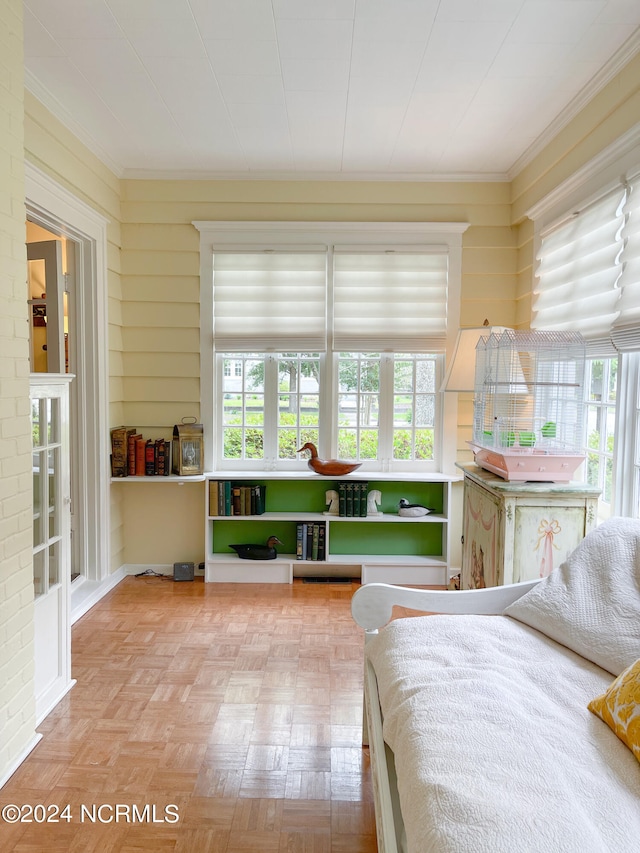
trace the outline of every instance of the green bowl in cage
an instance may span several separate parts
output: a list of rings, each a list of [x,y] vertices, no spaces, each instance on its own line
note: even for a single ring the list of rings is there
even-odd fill
[[[556,438],[556,423],[549,421],[544,424],[541,429],[542,435],[546,438]]]
[[[519,431],[519,442],[520,446],[525,447],[531,447],[535,446],[536,440],[535,434],[533,432],[525,431]]]

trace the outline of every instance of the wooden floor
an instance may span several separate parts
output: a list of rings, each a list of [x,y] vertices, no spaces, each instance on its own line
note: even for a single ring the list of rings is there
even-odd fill
[[[0,805],[37,805],[30,823],[0,824],[0,850],[6,853],[177,851],[191,853],[369,853],[377,851],[368,752],[361,747],[363,637],[350,615],[350,600],[357,584],[227,585],[181,582],[153,577],[127,578],[75,625],[72,632],[73,676],[78,683],[38,728],[44,738],[0,792]],[[35,823],[58,816],[58,822]]]

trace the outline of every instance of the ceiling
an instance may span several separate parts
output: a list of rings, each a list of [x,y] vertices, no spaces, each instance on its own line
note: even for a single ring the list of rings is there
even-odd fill
[[[516,173],[640,48],[640,2],[634,0],[134,0],[24,0],[25,86],[120,177],[375,179],[379,180],[504,179]]]

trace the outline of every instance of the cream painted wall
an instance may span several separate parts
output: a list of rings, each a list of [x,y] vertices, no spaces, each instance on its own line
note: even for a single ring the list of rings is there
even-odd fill
[[[124,180],[122,198],[122,285],[124,422],[152,438],[165,432],[185,415],[199,416],[199,234],[191,224],[193,220],[423,221],[468,221],[470,225],[463,238],[462,283],[462,325],[477,325],[487,317],[493,322],[511,326],[515,320],[515,305],[517,245],[510,223],[509,186],[501,183],[433,183],[429,184],[320,182],[181,182]],[[187,559],[201,560],[205,555],[193,556],[194,542],[202,543],[202,519],[204,515],[204,489],[199,492],[201,510],[192,516],[182,511],[187,494],[174,485],[145,486],[144,502],[140,501],[138,485],[124,483],[117,487],[126,494],[126,563],[167,563]],[[458,441],[463,454],[472,421],[467,404]],[[182,514],[182,523],[168,532],[157,520]],[[189,507],[194,507],[196,486],[190,486]]]
[[[0,229],[2,236],[0,243],[0,433],[0,733],[0,785],[35,743],[34,654],[33,638],[32,495],[28,329],[24,208],[23,126],[23,10],[21,0],[0,0],[0,62],[3,84],[0,88],[0,145],[3,155],[0,159]]]

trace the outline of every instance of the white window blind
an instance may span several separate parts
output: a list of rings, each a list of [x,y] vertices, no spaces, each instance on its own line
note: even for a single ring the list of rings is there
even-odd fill
[[[619,313],[612,330],[612,337],[617,349],[623,351],[640,351],[640,175],[629,183],[623,211],[625,221],[622,233],[624,247],[622,256],[623,268],[618,284],[620,290]]]
[[[536,329],[580,331],[587,342],[587,354],[591,357],[615,354],[610,335],[610,331],[618,315],[619,292],[617,283],[622,271],[621,251],[623,245],[621,235],[623,220],[621,205],[623,194],[621,189],[603,198],[544,235],[538,255],[537,282],[533,296],[531,328]]]
[[[264,351],[268,350],[320,352],[326,350],[326,250],[292,251],[214,251],[213,268],[214,310],[214,345],[217,351]]]
[[[333,348],[342,351],[377,351],[444,352],[446,344],[448,269],[448,254],[446,248],[440,247],[431,251],[369,251],[337,246],[334,253],[333,288],[334,333]]]

